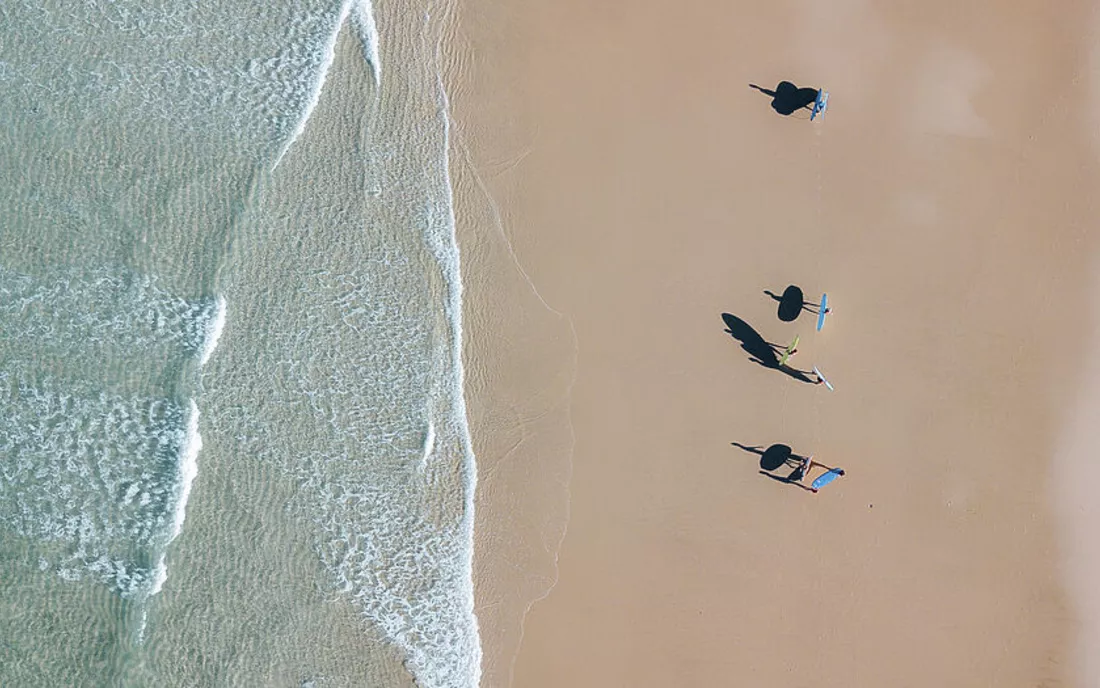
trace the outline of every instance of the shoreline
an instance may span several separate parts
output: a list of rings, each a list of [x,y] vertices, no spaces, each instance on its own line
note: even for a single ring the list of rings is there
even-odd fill
[[[811,681],[816,685],[943,685],[1071,683],[1068,645],[1081,611],[1065,595],[1058,505],[1050,504],[1053,448],[1062,446],[1070,392],[1077,389],[1073,360],[1049,352],[1054,333],[1074,331],[1095,240],[1088,240],[1088,182],[1097,176],[1071,86],[1084,44],[1072,11],[1019,4],[998,9],[995,31],[982,17],[935,2],[925,18],[855,6],[828,12],[811,2],[792,2],[746,15],[694,3],[681,9],[687,29],[671,30],[656,3],[642,3],[628,16],[580,6],[497,8],[476,0],[462,5],[463,63],[475,75],[459,87],[466,104],[454,114],[479,148],[471,167],[488,173],[508,244],[543,297],[576,328],[576,374],[560,403],[574,431],[567,535],[560,549],[558,582],[544,572],[545,597],[525,615],[522,646],[504,631],[483,634],[486,685],[701,685],[734,675],[764,685]],[[838,388],[834,395],[752,365],[722,327],[721,313],[733,313],[773,342],[802,334],[800,368],[818,363]],[[817,497],[761,477],[750,455],[729,445],[784,443],[848,473]],[[530,449],[539,439],[490,437],[500,419],[485,401],[516,384],[502,376],[493,390],[476,382],[468,390],[480,474],[513,445]],[[819,125],[777,115],[748,82],[770,87],[783,78],[832,90],[831,110]],[[806,321],[784,326],[761,291],[793,283],[815,296],[827,290],[835,312],[820,334]],[[484,508],[478,495],[475,597],[483,630],[499,589],[486,581],[501,550],[491,528],[508,513]],[[465,355],[488,367],[513,340],[483,335]],[[467,308],[492,313],[511,288],[481,276],[480,303]],[[518,646],[514,680],[492,682],[493,666]],[[666,54],[639,67],[637,57],[660,36]]]
[[[449,156],[456,224],[462,264],[465,390],[467,419],[477,463],[473,568],[474,598],[483,655],[481,686],[511,686],[513,667],[522,640],[526,615],[537,601],[545,598],[557,580],[557,555],[568,520],[573,438],[569,406],[576,365],[576,338],[571,321],[545,301],[513,251],[509,212],[515,192],[515,171],[538,132],[523,115],[521,102],[496,92],[498,73],[475,64],[486,45],[495,25],[483,15],[470,17],[463,5],[457,6],[443,71],[452,120]]]

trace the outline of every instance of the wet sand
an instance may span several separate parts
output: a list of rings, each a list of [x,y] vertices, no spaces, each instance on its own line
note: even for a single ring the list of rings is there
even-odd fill
[[[943,1],[885,11],[858,3],[788,2],[750,10],[693,1],[675,10],[652,1],[599,8],[577,2],[504,8],[472,0],[459,9],[454,69],[455,171],[467,297],[469,393],[480,472],[475,580],[488,686],[849,685],[1074,686],[1080,610],[1062,589],[1068,539],[1059,536],[1050,464],[1078,396],[1074,346],[1088,302],[1095,158],[1082,112],[1091,101],[1082,76],[1088,15],[1084,4],[998,3],[961,9]],[[848,473],[817,495],[760,474],[759,455],[734,446],[782,443]],[[732,314],[772,344],[802,336],[794,368],[819,365],[837,387],[834,393],[755,363],[725,328]],[[824,121],[810,123],[805,109],[783,117],[750,82],[771,90],[782,80],[832,91]],[[835,310],[819,334],[809,313],[784,324],[764,289],[778,293],[795,283],[814,301],[825,290]]]

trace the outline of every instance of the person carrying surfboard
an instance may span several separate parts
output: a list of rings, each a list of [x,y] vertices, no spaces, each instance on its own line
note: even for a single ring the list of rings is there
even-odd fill
[[[811,112],[810,121],[813,121],[818,114],[823,114],[828,107],[829,93],[823,89],[819,89],[816,96]]]
[[[831,468],[813,460],[813,454],[803,459],[802,465],[798,467],[790,479],[800,482],[807,476],[814,466],[816,466],[826,469],[826,472],[813,481],[809,489],[816,494],[820,488],[830,483],[837,478],[844,475],[845,471],[839,468]]]
[[[797,348],[799,341],[799,337],[797,334],[790,344],[785,349],[778,362],[780,366],[786,366],[789,359],[796,354],[798,350]]]
[[[816,365],[812,367],[812,371],[816,377],[814,384],[821,385],[819,384],[824,384],[830,391],[834,391],[834,387],[824,376]]]
[[[812,454],[807,457],[803,457],[800,463],[796,467],[789,477],[789,480],[796,482],[801,482],[808,472],[814,463]]]
[[[820,331],[824,324],[826,316],[832,311],[831,307],[829,307],[827,294],[823,293],[820,303],[817,307],[816,311],[818,315],[816,330]]]

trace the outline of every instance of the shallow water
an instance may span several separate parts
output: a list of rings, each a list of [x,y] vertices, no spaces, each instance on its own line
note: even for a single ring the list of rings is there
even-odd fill
[[[475,685],[481,660],[470,581],[474,472],[461,389],[461,295],[447,165],[447,105],[438,74],[438,47],[448,8],[425,6],[378,13],[367,3],[301,2],[253,9],[208,3],[89,3],[77,9],[28,3],[0,8],[0,176],[0,511],[0,683],[216,685]]]

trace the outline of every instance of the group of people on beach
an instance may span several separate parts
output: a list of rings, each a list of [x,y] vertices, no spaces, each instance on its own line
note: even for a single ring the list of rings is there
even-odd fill
[[[747,328],[737,318],[731,317],[727,319],[731,334],[746,342],[743,346],[748,350],[750,338],[739,336],[735,327],[743,334],[755,335],[756,352],[771,346],[770,356],[757,356],[753,359],[769,367],[776,367],[798,379],[818,385],[824,384],[831,392],[834,388],[816,365],[812,366],[812,379],[809,371],[799,371],[789,366],[790,359],[798,353],[799,335],[795,336],[789,345],[784,348],[767,342]],[[782,460],[775,464],[761,467],[771,470],[785,464],[795,468],[785,479],[766,473],[771,477],[802,487],[816,493],[820,489],[845,473],[843,469],[829,467],[814,460],[813,455],[805,457],[794,455],[786,445],[774,445],[762,455],[775,454],[772,450],[778,450]],[[800,88],[784,80],[772,91],[753,84],[749,86],[773,98],[772,107],[780,114],[786,116],[810,108],[810,122],[826,111],[830,94],[823,89]],[[831,312],[826,294],[822,295],[820,303],[812,303],[805,300],[801,288],[790,284],[781,296],[765,291],[771,297],[779,302],[778,317],[782,322],[794,322],[805,309],[817,316],[816,331],[821,331],[827,315]],[[803,482],[815,467],[826,469],[807,487]],[[770,359],[767,364],[762,358]],[[744,447],[753,451],[757,449]]]
[[[845,473],[843,469],[830,467],[818,462],[811,456],[800,457],[792,473],[783,481],[792,483],[816,493],[823,487]],[[802,290],[791,284],[780,297],[766,292],[779,302],[779,319],[783,321],[793,321],[804,310],[816,313],[818,317],[817,329],[820,330],[824,323],[825,318],[832,310],[827,304],[827,297],[823,295],[820,305],[812,304],[804,300]],[[797,334],[790,344],[783,350],[778,362],[780,368],[789,369],[788,362],[798,351],[799,338]],[[815,364],[812,368],[813,377],[812,382],[817,385],[825,384],[832,392],[833,388]],[[802,483],[815,466],[826,470],[807,487]],[[794,371],[803,376],[802,371]]]

